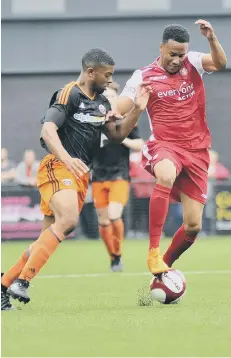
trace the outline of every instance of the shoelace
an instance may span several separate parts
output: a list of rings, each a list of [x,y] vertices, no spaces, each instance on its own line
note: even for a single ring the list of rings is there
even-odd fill
[[[22,288],[27,289],[29,287],[30,283],[26,281],[27,282],[21,282],[23,281],[19,282],[19,286]]]

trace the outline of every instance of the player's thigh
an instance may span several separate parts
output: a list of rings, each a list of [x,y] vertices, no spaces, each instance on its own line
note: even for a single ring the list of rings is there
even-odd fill
[[[69,172],[63,163],[59,161],[52,155],[48,155],[41,161],[38,173],[38,187],[41,197],[41,205],[40,203],[41,210],[45,216],[50,216],[55,215],[58,219],[58,210],[55,214],[52,210],[50,204],[56,196],[56,194],[65,190],[65,192],[71,191],[76,193],[73,200],[77,201],[77,197],[78,185],[77,180],[70,171]],[[81,180],[80,186],[83,184]],[[64,194],[60,194],[61,196]]]
[[[109,191],[107,186],[107,182],[93,182],[92,185],[92,194],[94,205],[96,209],[96,210],[101,209],[103,209],[107,207],[109,202],[108,198],[109,194]]]
[[[48,216],[44,215],[43,221],[42,223],[41,234],[44,231],[55,222],[55,217],[53,216]]]
[[[173,160],[166,158],[164,158],[153,165],[153,171],[156,178],[156,183],[171,188],[173,185],[177,175],[177,169],[176,165]]]
[[[64,189],[54,193],[54,194],[51,199],[49,205],[53,213],[54,213],[55,219],[59,219],[63,217],[74,216],[74,217],[78,217],[79,213],[78,196],[78,194],[76,190],[70,189]]]
[[[108,211],[108,206],[101,208],[96,208],[97,215],[98,217],[98,221],[99,225],[101,225],[106,226],[110,224],[110,221]]]
[[[156,177],[156,183],[167,187],[171,188],[176,178],[182,170],[182,160],[179,154],[172,148],[166,146],[165,143],[156,143],[154,142],[149,145],[144,146],[142,162],[144,166],[150,173]]]
[[[54,193],[50,201],[49,206],[55,217],[55,223],[58,231],[69,233],[74,230],[78,222],[79,213],[79,209],[78,194],[76,190],[70,189],[63,189]]]
[[[187,232],[193,232],[197,233],[201,230],[202,226],[202,218],[204,206],[202,203],[191,198],[187,195],[183,193],[180,194],[183,208],[183,221],[186,233]]]
[[[127,203],[129,198],[130,188],[130,183],[126,180],[118,180],[116,181],[111,181],[110,185],[109,202],[108,211],[110,220],[114,220],[121,217],[123,212],[124,207]]]
[[[110,202],[109,204],[108,211],[110,220],[115,220],[122,217],[123,212],[124,208],[124,205],[122,203],[118,202]]]
[[[41,161],[38,173],[38,186],[41,196],[41,209],[44,215],[48,216],[55,215],[55,223],[59,230],[64,233],[67,232],[71,232],[78,222],[78,216],[85,198],[87,190],[89,176],[85,175],[77,179],[65,166],[65,165],[52,155],[48,155]]]

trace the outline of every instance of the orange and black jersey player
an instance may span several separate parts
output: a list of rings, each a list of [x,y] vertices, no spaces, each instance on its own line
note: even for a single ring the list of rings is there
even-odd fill
[[[101,94],[95,94],[94,98],[91,98],[80,89],[77,82],[72,82],[67,84],[62,91],[56,91],[52,97],[50,103],[49,110],[42,120],[42,123],[49,122],[54,122],[58,128],[57,132],[63,146],[72,157],[76,157],[80,159],[89,167],[92,165],[93,158],[99,150],[100,146],[101,135],[102,129],[105,123],[106,114],[111,110],[110,104],[106,97]],[[41,145],[49,152],[50,152],[43,139],[40,137]]]
[[[57,95],[52,96],[51,104],[44,118],[41,133],[43,147],[47,148],[48,154],[41,160],[38,172],[38,187],[41,197],[41,209],[44,215],[42,231],[37,240],[25,250],[17,263],[1,277],[2,288],[1,293],[4,304],[1,309],[12,309],[8,294],[26,303],[31,301],[27,291],[30,281],[36,276],[59,245],[75,228],[78,222],[78,218],[86,195],[88,184],[89,166],[93,160],[94,151],[100,144],[100,137],[102,129],[112,139],[119,142],[123,141],[135,125],[141,113],[146,107],[151,89],[148,83],[141,84],[137,92],[134,108],[128,114],[124,120],[117,124],[115,120],[123,117],[114,113],[108,113],[110,106],[106,99],[100,95],[111,81],[115,63],[111,56],[102,49],[96,48],[88,51],[82,58],[82,68],[79,78],[79,85],[75,82],[70,83]]]
[[[93,164],[92,182],[99,182],[119,180],[129,180],[129,159],[130,149],[126,146],[122,144],[118,144],[108,140],[108,138],[102,133],[101,140],[101,146],[98,154],[94,157]],[[133,129],[128,136],[129,139],[141,139],[138,127],[136,125]]]

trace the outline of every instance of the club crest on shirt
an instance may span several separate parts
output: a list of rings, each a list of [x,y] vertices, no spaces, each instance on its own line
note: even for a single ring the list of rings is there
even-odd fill
[[[106,107],[105,109],[104,105],[100,104],[99,107],[100,112],[105,115],[106,113]]]
[[[62,179],[63,184],[66,185],[67,185],[67,186],[72,184],[72,180],[70,179]]]
[[[180,74],[183,76],[187,76],[188,74],[188,70],[184,67],[180,70]]]

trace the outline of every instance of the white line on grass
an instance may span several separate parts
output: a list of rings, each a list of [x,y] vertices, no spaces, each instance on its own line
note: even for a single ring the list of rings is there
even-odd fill
[[[93,273],[91,274],[61,274],[47,275],[43,275],[37,276],[37,278],[44,279],[49,279],[70,278],[95,278],[108,277],[113,275],[113,273]],[[214,275],[231,274],[231,270],[210,270],[212,271],[206,270],[208,271],[190,271],[182,272],[186,275],[205,275],[212,274]],[[119,275],[123,277],[132,276],[148,276],[152,275],[148,272],[136,272],[132,273],[126,272],[128,273],[119,273]]]

